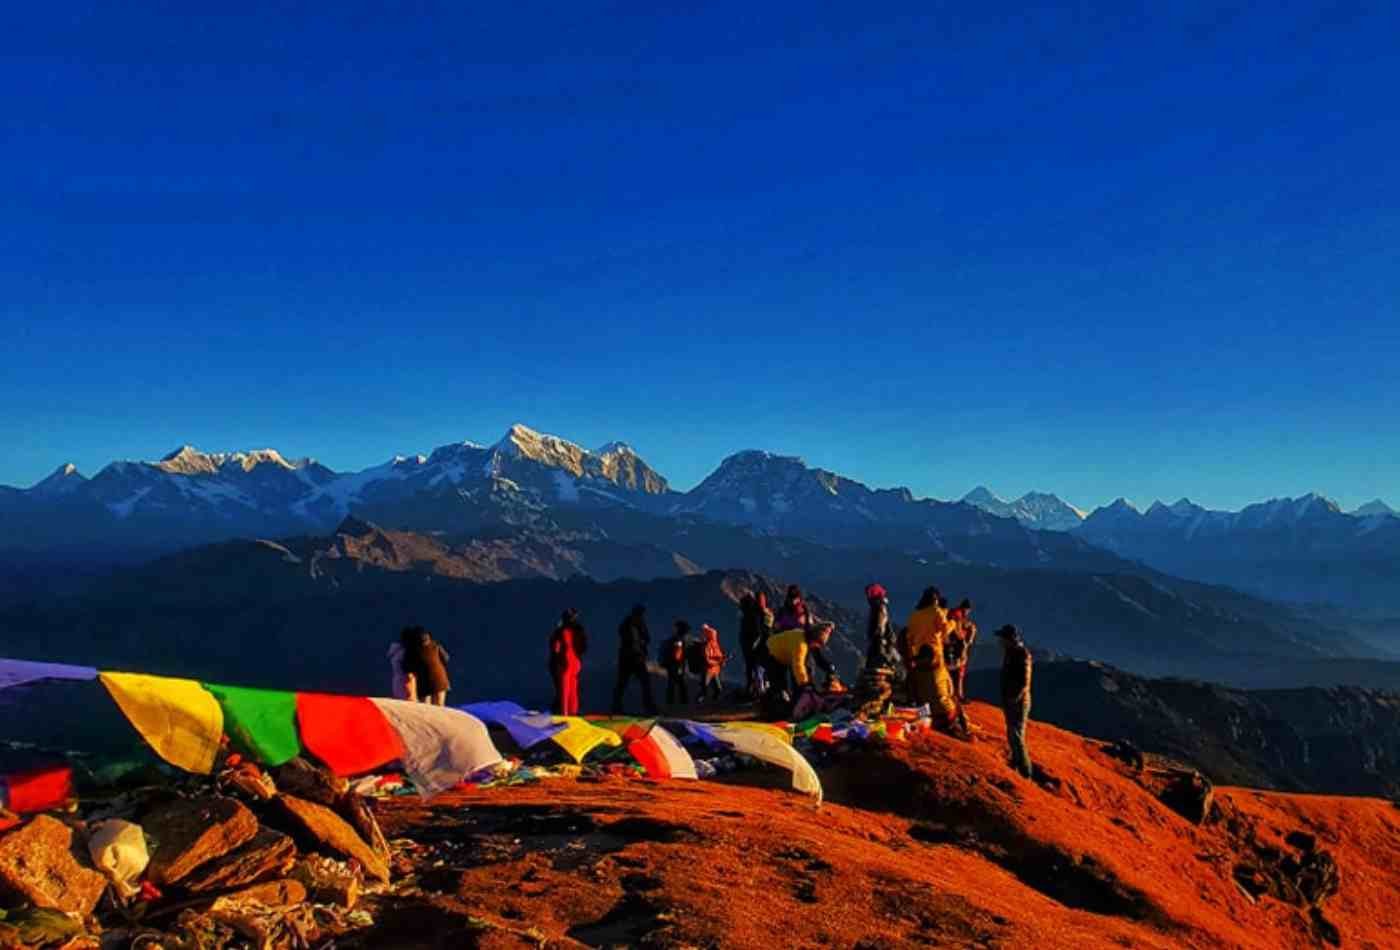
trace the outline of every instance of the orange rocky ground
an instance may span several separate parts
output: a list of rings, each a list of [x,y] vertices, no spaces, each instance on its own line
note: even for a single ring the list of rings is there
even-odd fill
[[[1308,947],[1322,945],[1306,910],[1270,897],[1252,898],[1234,881],[1233,869],[1294,830],[1310,832],[1339,865],[1341,888],[1323,907],[1346,947],[1400,946],[1400,809],[1377,800],[1216,790],[1217,816],[1198,828],[1161,804],[1148,790],[1149,781],[1080,736],[1043,725],[1032,726],[1032,752],[1060,784],[1058,791],[1014,777],[1003,764],[1004,734],[998,710],[975,703],[970,713],[981,734],[973,744],[937,736],[884,753],[854,752],[823,772],[829,802],[819,808],[789,791],[714,782],[564,781],[451,794],[427,803],[398,799],[380,808],[388,834],[417,840],[417,894],[378,909],[376,926],[357,946],[451,946],[862,947]]]

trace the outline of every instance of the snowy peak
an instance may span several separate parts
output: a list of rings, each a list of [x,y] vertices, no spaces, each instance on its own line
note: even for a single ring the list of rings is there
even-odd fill
[[[963,496],[962,502],[980,507],[1001,506],[1007,503],[985,486],[979,485]]]
[[[282,470],[292,471],[317,465],[313,459],[305,458],[292,462],[284,458],[277,450],[269,448],[235,452],[205,453],[191,445],[185,444],[151,465],[164,472],[175,475],[212,475],[226,469],[236,469],[248,473],[262,465],[269,465]]]
[[[962,502],[973,506],[1000,517],[1013,518],[1027,527],[1039,530],[1067,531],[1079,526],[1085,514],[1053,494],[1031,491],[1014,501],[1005,501],[985,486],[978,486],[963,496]]]
[[[28,489],[27,493],[32,497],[52,498],[67,495],[78,489],[88,481],[72,463],[64,463],[48,476]]]

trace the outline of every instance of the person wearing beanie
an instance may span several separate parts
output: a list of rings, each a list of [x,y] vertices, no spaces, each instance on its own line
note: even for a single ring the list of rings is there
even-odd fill
[[[1010,764],[1013,770],[1027,778],[1032,778],[1033,770],[1027,742],[1028,725],[1031,702],[1032,658],[1017,627],[1008,624],[998,629],[995,634],[1003,649],[1003,660],[1000,677],[1001,697],[1008,740]]]

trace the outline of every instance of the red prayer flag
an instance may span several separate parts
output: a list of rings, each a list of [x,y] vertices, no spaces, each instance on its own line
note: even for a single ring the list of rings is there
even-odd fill
[[[377,706],[369,698],[298,692],[296,699],[297,722],[303,746],[337,775],[346,776],[361,774],[402,758],[404,749],[400,738]]]
[[[48,768],[12,774],[2,779],[8,790],[8,809],[20,814],[43,811],[64,806],[73,796],[72,769],[63,765]]]

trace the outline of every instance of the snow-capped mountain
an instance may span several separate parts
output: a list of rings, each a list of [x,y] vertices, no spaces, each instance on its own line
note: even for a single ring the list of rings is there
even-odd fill
[[[1169,572],[1194,579],[1227,584],[1275,598],[1291,600],[1337,600],[1372,603],[1380,596],[1393,601],[1394,578],[1385,564],[1393,562],[1400,549],[1400,518],[1345,514],[1337,503],[1316,492],[1293,498],[1278,498],[1250,505],[1237,512],[1206,509],[1183,498],[1170,506],[1158,501],[1142,513],[1121,499],[1090,514],[1075,533],[1103,548]]]
[[[157,461],[122,461],[110,463],[89,480],[67,464],[30,489],[0,491],[0,507],[9,523],[23,526],[7,542],[27,549],[78,548],[99,545],[154,551],[236,537],[270,537],[328,530],[351,512],[371,514],[386,524],[430,530],[466,530],[497,520],[508,522],[549,506],[621,505],[645,507],[670,493],[666,481],[626,444],[613,443],[594,453],[566,440],[515,424],[492,446],[466,442],[441,446],[427,455],[401,456],[359,472],[337,473],[312,459],[289,460],[274,449],[210,453],[185,444]]]
[[[964,496],[961,501],[998,516],[1013,518],[1028,527],[1040,530],[1068,531],[1078,527],[1086,514],[1053,494],[1036,492],[1030,492],[1013,501],[1005,501],[985,486],[978,486]]]

